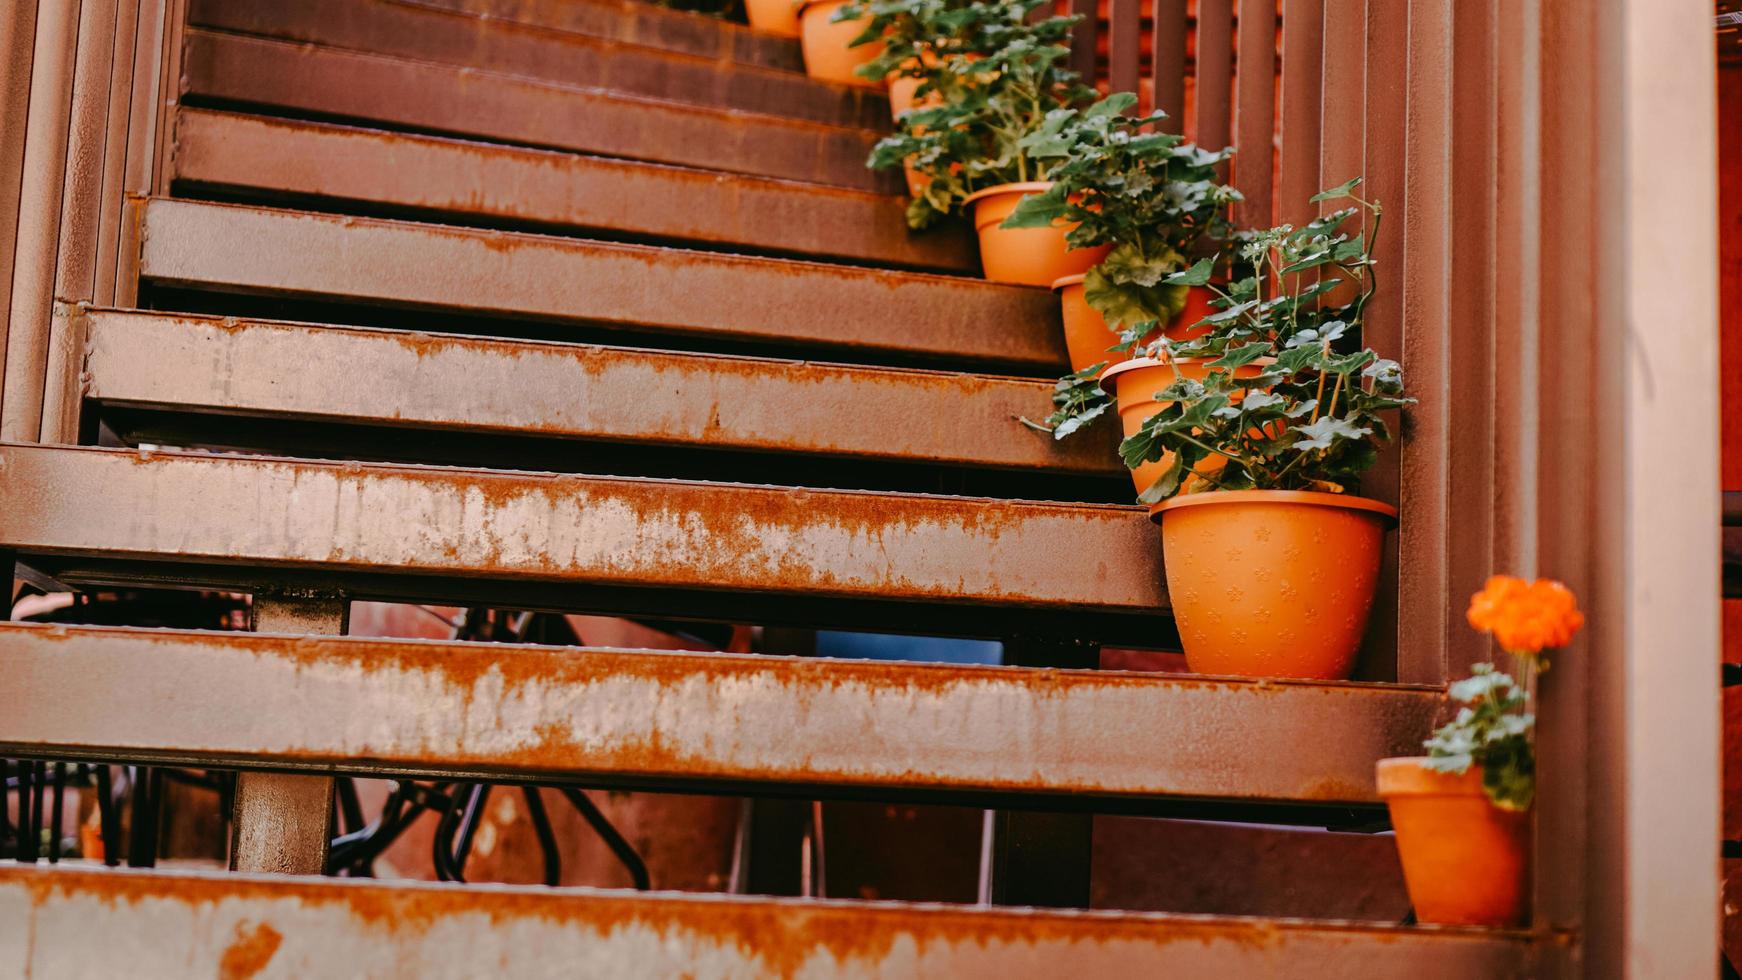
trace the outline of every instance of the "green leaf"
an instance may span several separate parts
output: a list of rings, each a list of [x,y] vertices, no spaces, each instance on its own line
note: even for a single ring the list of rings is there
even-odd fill
[[[1052,227],[1053,223],[1066,217],[1074,207],[1068,203],[1065,185],[1056,184],[1043,193],[1024,196],[1010,215],[999,227],[1008,229]]]
[[[1213,273],[1215,265],[1214,258],[1205,258],[1198,261],[1186,269],[1169,275],[1165,280],[1168,285],[1191,286],[1203,286],[1208,284]]]
[[[1325,416],[1310,424],[1297,427],[1295,431],[1303,437],[1292,446],[1296,449],[1315,450],[1329,449],[1337,439],[1358,439],[1368,434],[1370,430],[1363,427],[1358,427],[1344,419]]]
[[[1237,369],[1253,362],[1266,355],[1271,349],[1269,343],[1255,342],[1228,349],[1221,357],[1206,366],[1213,368]]]
[[[1351,197],[1354,189],[1362,182],[1363,178],[1357,176],[1336,187],[1322,191],[1309,199],[1309,203],[1319,203],[1325,201]]]

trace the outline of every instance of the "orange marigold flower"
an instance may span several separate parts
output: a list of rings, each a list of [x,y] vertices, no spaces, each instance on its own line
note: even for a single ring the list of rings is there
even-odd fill
[[[1529,582],[1512,576],[1494,576],[1489,579],[1482,591],[1473,595],[1466,619],[1474,628],[1492,634],[1503,649],[1518,654],[1538,654],[1544,649],[1565,646],[1583,625],[1584,617],[1578,609],[1574,594],[1558,581],[1543,579]]]

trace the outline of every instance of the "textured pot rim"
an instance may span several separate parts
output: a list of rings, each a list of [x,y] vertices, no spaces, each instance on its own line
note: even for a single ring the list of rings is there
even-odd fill
[[[1164,512],[1196,506],[1249,503],[1284,503],[1339,508],[1374,513],[1385,519],[1388,527],[1396,525],[1399,513],[1397,508],[1384,502],[1356,495],[1294,490],[1237,490],[1233,491],[1206,491],[1176,496],[1150,506],[1151,519],[1159,523]]]
[[[1052,283],[1049,288],[1054,291],[1059,291],[1070,286],[1083,284],[1086,278],[1086,274],[1081,273],[1059,278]]]
[[[997,195],[1012,193],[1024,194],[1033,193],[1043,193],[1054,185],[1054,181],[1028,181],[1026,182],[1014,182],[994,185],[973,193],[962,200],[964,205]],[[806,0],[810,3],[819,2],[832,2],[832,0]]]
[[[1378,761],[1375,768],[1377,793],[1383,797],[1416,796],[1442,796],[1447,797],[1484,796],[1481,766],[1473,765],[1463,774],[1446,773],[1429,769],[1424,765],[1428,757],[1424,756],[1384,758]]]
[[[1166,366],[1172,363],[1189,364],[1206,362],[1214,359],[1201,357],[1181,357],[1164,360],[1141,355],[1113,365],[1105,369],[1098,379],[1098,383],[1104,393],[1117,397],[1116,387],[1112,385],[1112,380],[1121,374],[1144,368]],[[1274,358],[1267,357],[1256,360],[1252,364],[1265,364],[1274,362]]]

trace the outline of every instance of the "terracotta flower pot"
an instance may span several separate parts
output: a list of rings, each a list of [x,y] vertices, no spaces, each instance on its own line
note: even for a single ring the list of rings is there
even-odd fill
[[[795,38],[800,37],[800,24],[797,4],[791,0],[745,0],[747,18],[753,31],[777,36]]]
[[[1388,803],[1407,887],[1419,921],[1427,923],[1495,926],[1521,926],[1525,920],[1529,857],[1528,848],[1529,812],[1508,811],[1495,806],[1482,791],[1480,767],[1474,766],[1462,776],[1425,769],[1419,757],[1382,759],[1377,765],[1378,792]]]
[[[1118,332],[1107,325],[1105,318],[1088,304],[1085,295],[1085,273],[1061,278],[1052,283],[1052,287],[1060,296],[1066,344],[1073,371],[1080,371],[1096,363],[1116,364],[1129,359],[1132,354],[1108,351],[1108,348],[1118,343]],[[1190,287],[1185,305],[1163,331],[1153,331],[1142,338],[1142,344],[1150,343],[1161,333],[1173,340],[1190,340],[1209,332],[1209,328],[1188,329],[1205,316],[1218,311],[1208,305],[1214,294],[1203,287]]]
[[[1171,361],[1139,356],[1110,365],[1099,378],[1102,389],[1115,397],[1125,438],[1134,435],[1145,421],[1172,402],[1158,400],[1153,396],[1175,382],[1175,363],[1180,376],[1200,381],[1211,372],[1208,358],[1178,358]],[[1137,494],[1141,495],[1172,466],[1172,453],[1165,453],[1158,460],[1141,464],[1131,472]],[[1236,369],[1236,377],[1255,377],[1269,362],[1267,358]],[[1213,473],[1223,465],[1220,457],[1209,457],[1195,467],[1199,473]]]
[[[815,79],[864,87],[882,87],[880,82],[861,77],[854,72],[857,67],[877,58],[883,46],[880,41],[854,47],[849,46],[864,30],[863,20],[835,22],[831,20],[835,12],[845,4],[847,0],[806,0],[799,9],[799,21],[801,46],[806,74]]]
[[[1048,228],[1003,229],[999,227],[1016,208],[1023,197],[1044,192],[1052,186],[1051,182],[1040,181],[1003,184],[981,190],[968,196],[963,203],[973,205],[973,219],[978,235],[985,279],[995,282],[1046,287],[1063,277],[1085,273],[1103,259],[1112,248],[1106,245],[1079,249],[1070,248],[1064,239],[1075,226],[1061,220]]]
[[[1151,514],[1161,524],[1165,570],[1171,603],[1189,668],[1196,673],[1339,680],[1351,675],[1373,601],[1384,533],[1395,521],[1397,509],[1381,502],[1350,495],[1302,491],[1243,490],[1201,492],[1176,496],[1151,507]]]

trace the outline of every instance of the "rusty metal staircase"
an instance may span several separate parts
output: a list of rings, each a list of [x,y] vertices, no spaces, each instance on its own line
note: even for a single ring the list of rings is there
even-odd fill
[[[1098,644],[1160,647],[1172,638],[1155,534],[1105,445],[1056,445],[1009,421],[1042,405],[1062,358],[1056,306],[1048,293],[972,279],[973,249],[958,231],[909,237],[895,186],[862,165],[887,107],[877,95],[815,83],[797,71],[796,47],[693,15],[605,0],[192,0],[166,71],[162,171],[154,192],[128,199],[120,229],[114,305],[64,304],[55,312],[76,356],[49,363],[42,441],[0,445],[0,540],[34,579],[54,587],[166,584],[255,594],[259,635],[0,625],[0,663],[17,691],[0,713],[0,756],[242,767],[249,790],[238,803],[238,864],[258,871],[319,868],[331,774],[464,775],[602,785],[949,801],[1001,809],[998,904],[985,908],[9,867],[0,869],[0,970],[56,947],[64,936],[128,933],[126,922],[149,916],[152,952],[191,976],[243,965],[292,975],[510,975],[582,968],[606,976],[1517,976],[1542,942],[1527,934],[1017,907],[1082,904],[1062,881],[1088,870],[1025,839],[1024,821],[1086,820],[1092,810],[1322,822],[1377,813],[1372,765],[1420,744],[1440,697],[1435,688],[1401,685],[1232,682],[1051,668],[1093,668]],[[344,604],[357,597],[1000,638],[1024,667],[982,668],[343,638]],[[82,969],[125,973],[139,949],[72,940]],[[113,691],[151,711],[107,710]]]

